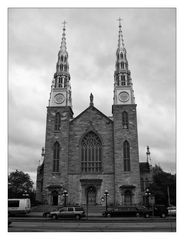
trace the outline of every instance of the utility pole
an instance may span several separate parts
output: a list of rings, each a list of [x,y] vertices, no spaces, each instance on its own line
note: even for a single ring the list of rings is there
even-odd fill
[[[167,186],[167,190],[168,200],[168,206],[170,206],[170,193],[169,186]]]

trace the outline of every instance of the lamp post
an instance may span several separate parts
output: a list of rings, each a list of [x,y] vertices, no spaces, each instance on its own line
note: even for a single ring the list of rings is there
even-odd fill
[[[108,208],[107,203],[107,198],[109,194],[108,190],[105,190],[104,194],[106,202],[106,213]]]
[[[29,197],[29,193],[28,195],[27,191],[26,189],[22,195],[23,197],[28,198]]]
[[[65,190],[63,191],[64,203],[64,207],[66,207],[66,199],[68,195],[68,194],[67,190]]]
[[[146,207],[150,208],[149,207],[149,198],[151,195],[151,193],[148,187],[145,191],[146,205]]]

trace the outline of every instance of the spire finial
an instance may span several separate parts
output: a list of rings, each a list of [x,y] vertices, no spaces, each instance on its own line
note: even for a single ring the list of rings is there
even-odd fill
[[[122,27],[121,23],[122,19],[122,17],[121,19],[120,17],[116,20],[119,21],[119,27]]]
[[[92,93],[90,95],[90,106],[93,106],[94,105],[93,101],[94,97]]]
[[[64,20],[63,24],[62,22],[63,26],[63,34],[62,35],[64,39],[65,37],[66,25],[67,22]]]
[[[122,23],[121,25],[122,17],[121,19],[120,17],[116,20],[119,21],[119,32],[118,47],[120,49],[124,49],[124,44],[122,32]]]

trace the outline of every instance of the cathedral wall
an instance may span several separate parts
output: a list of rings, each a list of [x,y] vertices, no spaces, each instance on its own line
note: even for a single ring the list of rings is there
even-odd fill
[[[48,187],[52,185],[53,186],[55,185],[60,186],[59,191],[60,194],[62,190],[62,188],[67,188],[67,173],[68,151],[68,147],[69,125],[69,108],[65,107],[48,107],[47,112],[47,117],[46,138],[45,146],[44,167],[44,171],[43,192],[43,197],[47,202],[48,200],[48,194],[50,194],[51,190],[49,191]],[[54,173],[53,170],[53,149],[54,143],[57,141],[60,145],[60,154],[59,167],[59,171]],[[61,128],[59,131],[55,131],[54,128],[55,116],[56,112],[60,112],[61,116]]]
[[[69,188],[68,193],[69,193],[68,197],[68,201],[71,205],[76,204],[80,204],[78,205],[85,204],[86,204],[86,190],[89,185],[89,184],[84,185],[81,183],[81,179],[84,180],[86,179],[87,181],[94,180],[94,185],[96,188],[97,192],[96,199],[96,203],[102,205],[106,204],[100,200],[102,199],[100,198],[104,197],[104,193],[107,189],[109,193],[108,198],[108,203],[109,205],[113,205],[114,203],[114,175],[112,174],[101,174],[95,175],[95,180],[94,179],[94,175],[86,175],[86,176],[78,174],[70,174],[69,177],[69,182],[68,186]],[[100,185],[96,184],[95,186],[95,182],[97,179],[102,180]]]
[[[69,173],[81,173],[81,165],[80,146],[80,142],[82,138],[87,132],[91,130],[97,133],[101,139],[103,147],[102,148],[102,165],[103,173],[113,173],[113,133],[112,122],[108,118],[104,116],[94,108],[89,108],[80,116],[70,123],[70,132],[69,155],[69,162],[68,169]]]
[[[140,203],[140,179],[139,160],[138,145],[137,124],[136,109],[136,105],[119,105],[113,106],[114,128],[114,145],[115,167],[115,184],[116,198],[116,202],[121,203],[123,198],[123,191],[121,190],[121,186],[135,186],[132,191],[133,191],[133,197],[134,203]],[[130,145],[130,171],[124,171],[123,150],[123,143],[126,139]],[[122,114],[123,110],[127,112],[129,117],[129,129],[123,129],[122,124]]]

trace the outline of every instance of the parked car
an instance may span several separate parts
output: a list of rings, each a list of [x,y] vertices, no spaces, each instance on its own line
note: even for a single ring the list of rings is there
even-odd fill
[[[85,217],[85,212],[83,208],[81,207],[63,207],[56,211],[51,211],[49,217],[50,217],[54,219],[63,218],[74,218],[78,220],[82,218],[83,217]]]
[[[133,206],[127,207],[119,207],[111,209],[102,213],[103,216],[108,217],[138,217],[142,216],[146,218],[148,218],[151,216],[159,216],[163,218],[167,216],[168,215],[168,211],[166,207],[163,205],[156,205],[152,208],[148,208],[144,206],[140,206],[134,207]]]
[[[59,211],[61,209],[61,205],[60,207],[57,207],[54,209],[43,212],[43,217],[49,217],[50,216],[50,212],[57,211]]]
[[[146,218],[149,218],[151,216],[159,216],[163,218],[164,218],[168,215],[168,211],[166,206],[164,205],[154,205],[154,206],[149,208],[145,207],[142,207],[142,209],[140,209],[140,215],[142,215]]]
[[[168,212],[168,215],[171,216],[176,216],[176,207],[175,206],[171,206],[167,208]]]
[[[108,210],[102,213],[103,216],[108,217],[136,217],[140,216],[139,209],[136,207],[132,206],[132,207],[130,206],[128,207],[119,207],[111,209]]]

